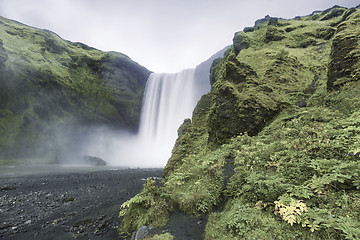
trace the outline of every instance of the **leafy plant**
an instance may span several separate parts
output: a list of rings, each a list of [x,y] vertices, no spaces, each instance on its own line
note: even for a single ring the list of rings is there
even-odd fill
[[[169,195],[160,187],[156,185],[156,181],[152,178],[148,178],[146,182],[142,191],[134,197],[127,201],[122,204],[121,209],[118,216],[122,218],[122,224],[119,230],[122,233],[128,234],[136,230],[142,226],[162,227],[167,223],[169,215],[172,210],[172,205],[170,202]]]
[[[308,210],[305,203],[301,202],[300,200],[290,199],[290,201],[286,202],[283,200],[279,200],[274,202],[275,206],[275,214],[279,214],[282,218],[282,219],[288,223],[289,223],[292,227],[294,223],[301,223],[301,217],[302,213],[307,212]],[[310,229],[313,231],[314,229],[315,228]],[[307,225],[304,222],[305,226]]]

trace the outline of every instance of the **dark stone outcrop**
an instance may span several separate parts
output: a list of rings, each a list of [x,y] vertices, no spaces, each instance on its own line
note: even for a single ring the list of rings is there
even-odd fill
[[[284,31],[273,26],[274,25],[269,25],[267,28],[266,34],[265,37],[265,41],[268,42],[275,41],[279,41],[285,38],[284,33]]]
[[[338,25],[337,29],[336,34],[333,40],[328,71],[327,89],[332,90],[337,89],[346,83],[353,81],[360,81],[360,69],[359,71],[360,55],[359,47],[360,39],[360,15],[358,11],[346,17],[345,21]]]
[[[224,84],[219,90],[214,99],[215,103],[214,107],[213,107],[209,117],[209,141],[217,144],[221,144],[225,143],[233,137],[243,133],[247,133],[251,136],[257,135],[270,120],[276,115],[277,110],[267,109],[254,99],[240,99],[240,93],[232,86],[228,84]],[[244,106],[240,108],[237,106]]]
[[[240,52],[241,50],[246,49],[250,46],[250,41],[248,37],[246,36],[245,32],[236,32],[233,39],[233,44],[235,51],[236,54]]]
[[[95,166],[106,166],[107,164],[108,163],[104,160],[98,157],[90,156],[85,156],[83,159],[85,164]]]

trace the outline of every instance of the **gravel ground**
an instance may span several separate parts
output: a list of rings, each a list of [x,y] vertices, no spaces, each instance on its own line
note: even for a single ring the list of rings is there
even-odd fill
[[[56,167],[52,166],[50,170],[43,167],[38,167],[19,169],[0,169],[0,240],[22,240],[26,239],[37,240],[50,239],[54,240],[79,239],[89,239],[93,240],[100,239],[119,239],[117,232],[120,223],[117,215],[122,203],[140,192],[145,179],[149,177],[161,178],[163,169],[135,169],[67,168]]]

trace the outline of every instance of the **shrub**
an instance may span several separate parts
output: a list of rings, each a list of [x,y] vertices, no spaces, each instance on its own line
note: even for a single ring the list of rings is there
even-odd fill
[[[170,212],[172,211],[172,206],[169,200],[168,194],[160,187],[156,185],[156,181],[152,178],[148,178],[146,183],[144,185],[142,192],[141,192],[131,199],[122,204],[120,214],[119,212],[119,217],[122,217],[122,224],[119,230],[121,234],[129,234],[137,229],[142,226],[161,227],[165,226],[168,220]]]

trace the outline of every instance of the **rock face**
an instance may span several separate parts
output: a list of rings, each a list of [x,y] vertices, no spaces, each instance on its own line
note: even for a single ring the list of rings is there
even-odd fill
[[[108,163],[104,160],[100,158],[92,156],[85,156],[83,159],[85,164],[87,165],[98,166],[106,166],[107,164]]]
[[[255,26],[235,34],[232,48],[226,52],[223,58],[214,61],[210,75],[211,91],[202,97],[194,110],[192,119],[186,119],[178,131],[178,138],[164,172],[163,185],[157,187],[157,191],[162,193],[162,199],[169,204],[180,208],[181,212],[196,216],[208,215],[204,239],[287,239],[291,236],[300,239],[360,239],[358,210],[360,165],[358,154],[360,150],[360,101],[359,62],[360,10],[335,7],[324,11],[319,11],[306,16],[287,20],[268,16],[256,22]],[[148,224],[142,216],[136,217],[136,213],[146,211],[147,219],[164,219],[155,206],[138,204],[150,201],[144,191],[134,199],[125,216],[138,227]],[[171,220],[166,227],[171,234]]]
[[[79,126],[104,125],[136,131],[138,124],[144,87],[150,71],[134,62],[128,56],[114,52],[103,52],[80,43],[73,43],[64,40],[52,32],[29,27],[4,18],[0,18],[0,158],[13,158],[33,155],[45,143],[56,139],[55,129],[60,131],[64,130],[70,132]]]
[[[337,89],[341,86],[350,81],[360,81],[360,53],[359,49],[360,43],[360,31],[359,27],[360,23],[360,16],[359,12],[354,9],[343,16],[343,20],[337,29],[333,42],[331,53],[331,60],[329,64],[327,88],[328,86],[328,90]]]

